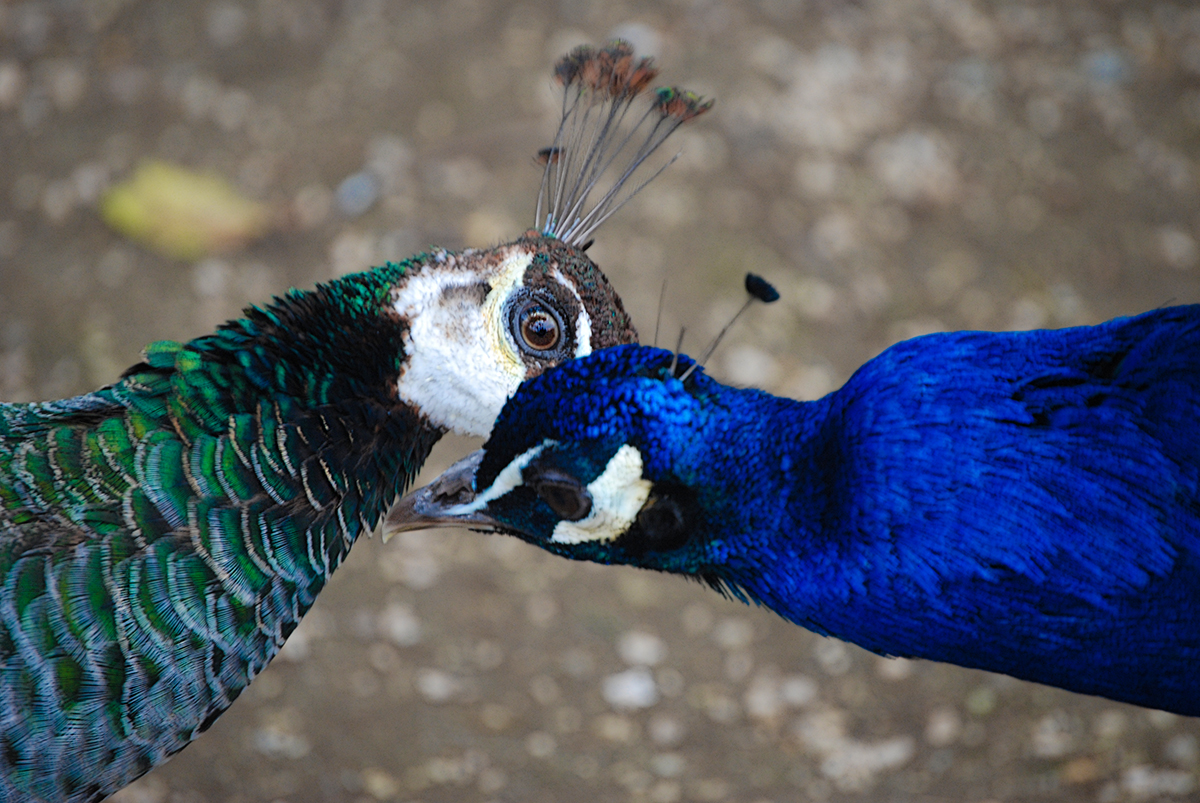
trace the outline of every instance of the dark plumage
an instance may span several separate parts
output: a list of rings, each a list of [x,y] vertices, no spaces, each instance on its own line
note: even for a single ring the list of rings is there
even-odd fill
[[[897,344],[866,364],[840,390],[808,404],[718,384],[697,370],[681,382],[690,360],[645,347],[617,347],[559,367],[526,384],[504,409],[484,450],[404,501],[388,518],[393,528],[457,523],[510,533],[564,557],[638,566],[689,576],[766,607],[811,630],[852,641],[878,653],[946,661],[1183,714],[1200,715],[1200,355],[1200,306],[1184,306],[1081,328],[1013,333],[962,332],[927,336]]]

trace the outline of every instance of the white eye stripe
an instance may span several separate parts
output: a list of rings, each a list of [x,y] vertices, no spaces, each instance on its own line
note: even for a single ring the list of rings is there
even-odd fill
[[[621,446],[609,461],[603,473],[587,486],[592,499],[592,509],[588,516],[576,522],[560,521],[555,527],[551,540],[556,543],[577,544],[595,541],[612,541],[624,534],[630,527],[649,497],[652,484],[642,477],[643,462],[639,449],[627,444]]]
[[[457,506],[447,511],[449,515],[459,516],[477,512],[485,508],[488,504],[524,484],[523,471],[546,447],[556,444],[551,440],[546,440],[541,444],[530,449],[518,456],[503,469],[489,487],[475,498],[472,502]]]
[[[576,348],[573,356],[577,358],[591,354],[591,335],[590,318],[582,298],[572,282],[569,282],[558,268],[553,268],[552,273],[555,279],[574,295],[579,305],[579,314],[575,323]]]

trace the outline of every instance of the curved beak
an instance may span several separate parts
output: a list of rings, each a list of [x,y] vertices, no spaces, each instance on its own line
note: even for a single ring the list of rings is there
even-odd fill
[[[454,464],[428,485],[410,492],[395,504],[386,516],[383,531],[384,543],[396,534],[404,531],[444,527],[463,527],[475,529],[495,529],[497,523],[484,512],[467,509],[476,497],[474,482],[483,454],[483,449],[476,451]]]

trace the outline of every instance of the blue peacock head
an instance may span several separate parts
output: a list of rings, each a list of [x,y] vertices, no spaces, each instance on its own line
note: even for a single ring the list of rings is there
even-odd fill
[[[710,518],[723,512],[719,487],[695,482],[694,471],[711,465],[712,437],[725,426],[720,385],[708,378],[690,358],[650,347],[624,346],[600,351],[583,360],[572,361],[524,384],[504,409],[485,448],[459,462],[432,484],[409,495],[388,515],[388,532],[434,526],[459,526],[511,534],[561,556],[604,563],[619,563],[696,576],[718,586],[722,582],[708,570],[719,562],[720,546],[705,538]]]

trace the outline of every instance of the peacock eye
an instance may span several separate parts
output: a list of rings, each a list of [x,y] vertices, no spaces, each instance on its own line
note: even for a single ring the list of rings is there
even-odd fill
[[[626,545],[633,551],[669,551],[680,547],[687,542],[690,534],[686,515],[683,505],[672,496],[660,493],[652,497],[639,513],[636,520],[635,529],[638,536],[635,544]]]
[[[561,339],[561,326],[556,316],[549,310],[536,302],[531,302],[521,311],[519,319],[519,332],[524,343],[531,349],[541,352],[548,351],[557,347]]]
[[[540,476],[531,483],[535,492],[561,519],[574,522],[586,518],[592,510],[592,500],[589,492],[574,479],[554,472],[551,476]]]

